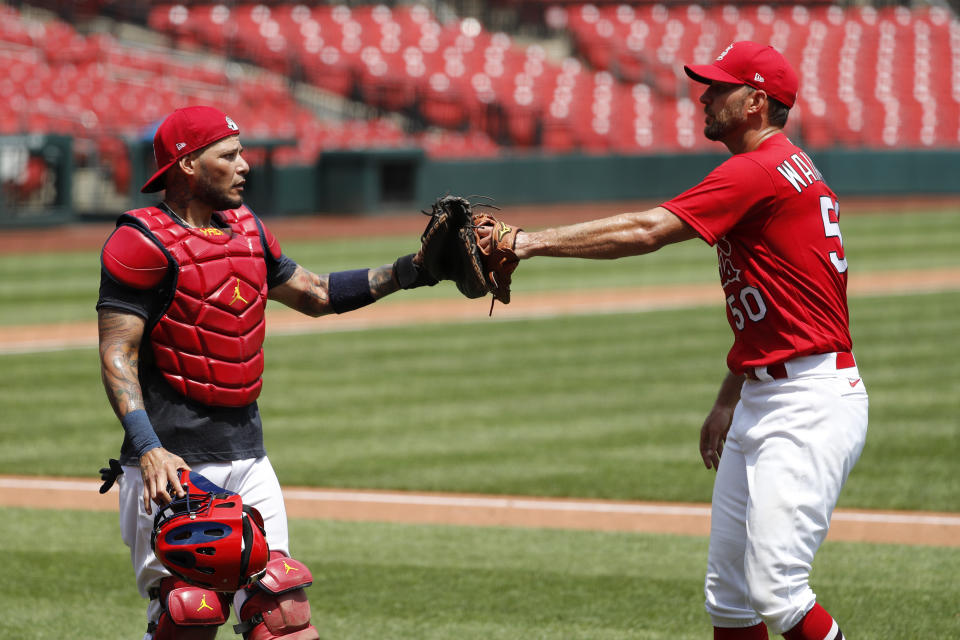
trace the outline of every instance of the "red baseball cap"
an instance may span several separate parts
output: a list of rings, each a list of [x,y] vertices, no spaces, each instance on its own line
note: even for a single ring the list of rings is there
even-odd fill
[[[784,56],[771,46],[763,45],[749,41],[740,41],[730,44],[710,65],[685,65],[684,70],[689,77],[698,82],[709,84],[713,81],[750,86],[756,89],[762,89],[769,95],[789,107],[794,106],[799,86],[798,76]]]
[[[165,172],[183,156],[227,137],[239,134],[239,127],[232,119],[217,109],[207,106],[191,106],[176,110],[165,119],[156,132],[153,144],[158,171],[141,187],[141,193],[151,193],[165,188]]]

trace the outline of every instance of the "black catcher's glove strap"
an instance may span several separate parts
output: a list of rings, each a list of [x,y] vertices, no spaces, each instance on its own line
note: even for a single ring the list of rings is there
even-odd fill
[[[435,286],[439,281],[428,273],[425,267],[414,262],[415,253],[399,257],[393,264],[393,271],[401,289],[411,289],[426,286]]]

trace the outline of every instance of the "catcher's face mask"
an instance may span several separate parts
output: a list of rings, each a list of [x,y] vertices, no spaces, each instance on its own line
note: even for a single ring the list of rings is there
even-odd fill
[[[172,501],[157,513],[151,543],[158,560],[173,574],[192,584],[218,591],[233,592],[262,576],[269,557],[269,550],[265,537],[262,516],[255,508],[243,505],[240,495],[227,492],[195,472],[181,472],[180,477],[187,496]]]

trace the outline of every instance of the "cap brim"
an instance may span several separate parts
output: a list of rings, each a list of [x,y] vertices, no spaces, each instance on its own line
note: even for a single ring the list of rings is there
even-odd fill
[[[714,81],[740,85],[745,83],[741,80],[712,64],[710,65],[684,65],[684,72],[692,79],[703,84],[709,84]]]
[[[141,189],[141,193],[150,193],[159,191],[165,189],[165,181],[164,177],[168,169],[174,165],[179,159],[193,152],[211,145],[224,139],[232,136],[239,135],[239,131],[230,131],[192,148],[185,148],[179,151],[179,155],[163,167],[162,167],[145,183]]]
[[[152,193],[165,189],[165,182],[164,178],[167,171],[176,161],[176,159],[165,166],[161,168],[155,173],[150,178],[143,186],[140,190],[141,193]]]

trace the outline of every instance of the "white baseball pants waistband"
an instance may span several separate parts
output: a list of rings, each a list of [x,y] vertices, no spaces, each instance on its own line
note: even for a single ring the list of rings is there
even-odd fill
[[[856,362],[851,352],[832,352],[830,353],[799,357],[784,362],[748,368],[745,373],[748,379],[756,381],[770,381],[816,374],[833,374],[839,370],[856,368]]]

